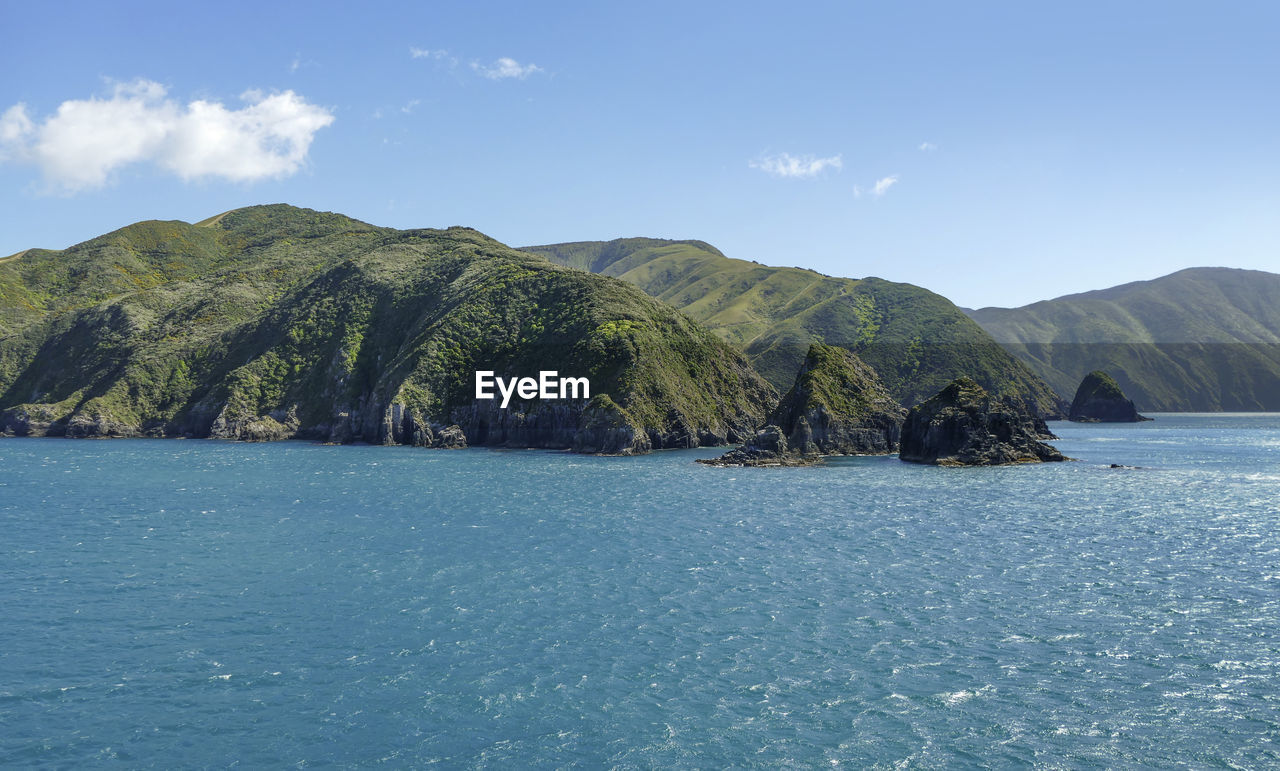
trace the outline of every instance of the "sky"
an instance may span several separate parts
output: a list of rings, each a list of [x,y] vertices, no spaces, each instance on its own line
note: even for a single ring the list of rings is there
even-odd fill
[[[0,256],[32,247],[63,248],[142,219],[200,220],[243,205],[286,202],[398,228],[468,225],[512,246],[636,236],[706,240],[729,256],[853,277],[873,276],[925,286],[966,307],[1013,306],[1208,265],[1280,271],[1280,4],[1151,2],[644,3],[410,2],[35,3],[0,0]]]

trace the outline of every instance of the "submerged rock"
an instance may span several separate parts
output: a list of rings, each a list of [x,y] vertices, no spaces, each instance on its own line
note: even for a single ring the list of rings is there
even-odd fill
[[[965,377],[952,382],[937,395],[911,409],[903,425],[899,456],[902,461],[948,466],[997,465],[1067,460],[1057,449],[1042,442],[1040,438],[1052,438],[1042,421],[1038,421],[1022,407],[993,398],[972,379]]]
[[[890,396],[873,369],[848,350],[813,342],[791,388],[770,415],[766,426],[758,430],[744,445],[717,459],[700,461],[714,465],[806,465],[825,455],[889,454],[897,449],[905,409]]]
[[[1069,419],[1078,422],[1138,422],[1152,419],[1139,414],[1132,401],[1126,398],[1117,381],[1104,371],[1096,370],[1087,375],[1082,381],[1077,390],[1069,412]]]

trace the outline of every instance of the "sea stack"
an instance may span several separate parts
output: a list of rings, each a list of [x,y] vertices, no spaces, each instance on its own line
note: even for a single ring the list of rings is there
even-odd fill
[[[1077,422],[1138,422],[1152,419],[1139,414],[1132,401],[1126,398],[1117,381],[1104,371],[1096,370],[1087,375],[1082,381],[1077,390],[1069,412],[1069,420]]]
[[[901,434],[900,459],[909,462],[948,466],[1003,465],[1067,460],[1056,448],[1042,442],[1040,438],[1052,438],[1044,424],[1020,406],[993,398],[971,378],[963,377],[952,382],[934,397],[912,408],[907,415]]]
[[[719,465],[802,465],[824,455],[890,454],[897,449],[905,409],[893,399],[873,369],[848,350],[819,343],[812,343],[792,386],[769,416],[768,423],[741,447],[717,459],[703,462]]]

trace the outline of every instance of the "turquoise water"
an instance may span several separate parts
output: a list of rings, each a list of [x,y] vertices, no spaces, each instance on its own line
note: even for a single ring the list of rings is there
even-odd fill
[[[1120,426],[1054,424],[1063,451],[1081,462],[1030,467],[951,470],[904,465],[893,458],[856,458],[808,469],[717,469],[694,464],[717,450],[665,452],[635,459],[539,453],[165,440],[0,440],[0,766],[442,765],[446,767],[897,766],[1261,766],[1280,761],[1280,416],[1161,416],[1154,423]]]

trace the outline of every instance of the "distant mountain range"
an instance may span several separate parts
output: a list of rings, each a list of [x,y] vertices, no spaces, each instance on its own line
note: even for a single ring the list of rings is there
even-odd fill
[[[1013,309],[987,308],[967,312],[993,337],[1050,383],[1060,395],[1070,396],[1087,373],[1101,369],[1113,376],[1141,411],[1280,411],[1280,274],[1225,268],[1191,268],[1160,278],[1057,298]]]
[[[1065,402],[1023,363],[1010,355],[948,299],[920,287],[873,278],[857,279],[831,277],[803,268],[773,267],[727,257],[706,242],[632,238],[601,242],[583,242],[521,247],[563,265],[619,278],[681,310],[745,352],[756,369],[782,393],[790,387],[812,341],[849,348],[876,370],[889,392],[906,406],[929,398],[957,377],[970,376],[991,392],[1019,401],[1043,415],[1064,414]]]

